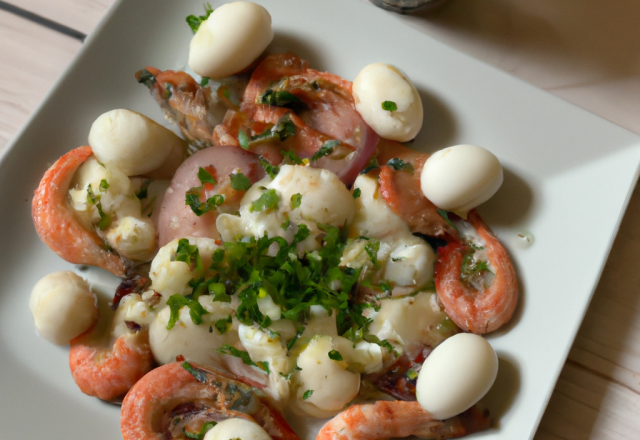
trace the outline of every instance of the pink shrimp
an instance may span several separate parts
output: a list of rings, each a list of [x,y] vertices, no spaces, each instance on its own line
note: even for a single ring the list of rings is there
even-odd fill
[[[493,331],[509,321],[514,312],[518,298],[518,286],[514,269],[508,254],[498,239],[480,217],[476,210],[471,210],[468,215],[468,221],[477,231],[483,241],[490,267],[495,272],[488,288],[483,279],[480,289],[463,277],[463,262],[467,254],[474,251],[473,245],[460,242],[453,242],[438,249],[438,257],[435,269],[435,283],[437,292],[446,312],[455,323],[465,331],[481,334]]]
[[[490,422],[487,412],[482,412],[474,407],[455,417],[442,421],[435,419],[416,402],[394,401],[379,401],[373,404],[354,405],[336,416],[324,425],[318,434],[315,440],[380,440],[399,437],[415,436],[420,438],[433,439],[455,438],[488,429]]]
[[[149,344],[148,329],[128,333],[117,338],[111,348],[103,346],[96,342],[91,332],[80,336],[72,341],[69,356],[70,369],[74,380],[83,393],[108,401],[113,401],[125,395],[134,384],[153,368],[153,358]]]
[[[226,373],[211,370],[195,364],[177,362],[159,367],[148,374],[135,385],[124,399],[121,412],[121,429],[124,440],[148,440],[162,438],[182,439],[186,438],[185,432],[200,433],[206,422],[217,422],[230,418],[239,417],[254,421],[264,428],[274,440],[299,440],[299,438],[280,414],[273,410],[258,397],[254,389]]]
[[[112,251],[98,235],[95,231],[88,230],[76,218],[67,200],[69,186],[76,170],[93,154],[90,146],[83,146],[69,152],[56,161],[43,177],[32,201],[32,216],[36,230],[43,242],[62,258],[70,263],[91,265],[101,267],[118,276],[124,276],[134,265],[127,259]]]

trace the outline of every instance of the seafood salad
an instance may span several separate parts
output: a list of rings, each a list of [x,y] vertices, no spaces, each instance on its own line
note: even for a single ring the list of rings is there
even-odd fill
[[[289,421],[301,416],[326,420],[316,439],[454,438],[491,428],[491,415],[477,404],[495,381],[498,365],[496,353],[482,336],[509,322],[518,301],[518,285],[509,255],[475,209],[497,191],[503,180],[501,163],[490,151],[474,145],[455,145],[430,154],[406,146],[423,127],[422,98],[406,74],[394,66],[377,62],[364,67],[353,82],[316,69],[297,54],[269,52],[274,33],[268,11],[253,2],[235,1],[186,18],[194,33],[189,49],[189,73],[146,66],[131,76],[147,89],[180,136],[134,110],[116,109],[98,116],[88,132],[89,145],[70,150],[47,170],[33,198],[32,213],[37,234],[54,252],[70,263],[100,267],[122,278],[110,304],[111,313],[100,310],[89,282],[72,271],[51,273],[36,283],[29,304],[38,333],[53,344],[68,345],[71,374],[82,393],[122,405],[121,427],[123,439],[299,439]]]

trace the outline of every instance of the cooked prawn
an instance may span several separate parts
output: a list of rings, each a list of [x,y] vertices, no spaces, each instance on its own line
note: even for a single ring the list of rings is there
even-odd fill
[[[275,440],[300,440],[282,416],[273,410],[257,396],[253,388],[232,378],[229,374],[211,370],[195,364],[177,362],[162,366],[150,372],[135,385],[124,399],[121,412],[121,429],[124,440],[148,440],[161,438],[186,439],[185,432],[200,432],[205,423],[211,421],[221,421],[229,418],[240,417],[255,421]]]
[[[416,402],[394,401],[379,401],[373,404],[354,405],[341,413],[325,424],[318,434],[315,440],[380,440],[399,437],[415,436],[420,438],[433,439],[442,439],[458,437],[490,428],[489,423],[488,413],[480,411],[474,407],[460,415],[443,421],[436,420]]]
[[[108,401],[116,400],[126,394],[133,385],[153,368],[153,358],[149,344],[148,329],[123,335],[116,339],[112,347],[106,347],[96,343],[91,334],[83,335],[71,341],[71,347],[69,355],[69,362],[72,375],[76,383],[83,393]]]
[[[102,267],[118,276],[124,276],[133,266],[130,261],[111,250],[95,231],[86,229],[75,216],[67,200],[67,193],[75,172],[81,164],[93,154],[90,146],[83,146],[75,149],[66,154],[53,164],[43,177],[32,201],[32,216],[37,233],[45,244],[66,261],[77,264],[83,264]]]
[[[428,154],[412,150],[394,141],[381,139],[378,144],[379,153],[378,160],[381,166],[380,171],[380,194],[391,209],[405,221],[413,233],[418,233],[451,241],[458,239],[457,231],[439,214],[436,206],[423,195],[420,185],[420,175],[423,166],[429,156]],[[397,158],[413,165],[413,171],[398,171],[385,164],[392,158]]]
[[[498,239],[480,217],[476,210],[471,210],[468,215],[468,222],[475,228],[482,239],[490,267],[494,271],[493,278],[488,286],[483,286],[479,289],[461,279],[463,262],[466,254],[473,251],[472,244],[467,244],[460,242],[453,242],[438,249],[438,257],[435,269],[435,285],[440,300],[444,306],[446,312],[455,323],[465,331],[482,334],[496,330],[502,325],[509,321],[514,312],[518,297],[518,287],[514,269],[508,254]]]

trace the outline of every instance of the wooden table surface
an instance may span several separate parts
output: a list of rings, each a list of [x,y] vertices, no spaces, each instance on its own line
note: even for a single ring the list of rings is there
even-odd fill
[[[436,12],[404,18],[409,24],[434,37],[639,134],[640,128],[640,36],[637,29],[637,19],[640,15],[640,0],[619,0],[614,3],[592,0],[541,0],[534,2],[523,0],[452,0]],[[640,435],[640,273],[636,266],[640,252],[640,191],[636,188],[591,304],[562,372],[536,435],[534,439],[639,439]],[[10,0],[0,2],[0,129],[0,151],[8,144],[48,92],[81,47],[83,34],[89,34],[114,0]]]

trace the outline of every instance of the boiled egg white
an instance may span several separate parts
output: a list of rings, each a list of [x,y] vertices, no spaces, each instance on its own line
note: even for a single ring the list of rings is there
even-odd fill
[[[470,210],[491,198],[500,187],[503,181],[503,172],[501,164],[495,155],[483,148],[472,145],[457,145],[438,151],[429,157],[425,164],[421,173],[421,189],[425,196],[439,208],[453,212],[464,218]]]
[[[67,271],[58,271],[45,276],[35,285],[31,294],[29,304],[38,333],[45,339],[55,344],[62,345],[69,343],[72,339],[80,335],[93,326],[98,317],[97,300],[95,294],[91,291],[87,282],[73,272]]]
[[[462,333],[453,336],[442,343],[429,355],[423,364],[418,377],[416,388],[417,399],[421,406],[439,420],[447,419],[463,412],[479,401],[489,390],[493,384],[497,375],[498,367],[498,359],[496,353],[488,342],[480,336],[468,333]]]
[[[99,162],[114,166],[128,176],[141,175],[152,171],[160,167],[171,153],[177,151],[184,151],[186,147],[186,142],[168,129],[139,113],[125,109],[116,109],[105,113],[99,116],[92,125],[89,134],[89,144]]]
[[[411,140],[416,137],[423,124],[423,107],[419,93],[408,77],[395,67],[384,63],[373,63],[363,68],[354,81],[352,90],[356,109],[368,125],[380,136],[387,139],[403,142]],[[394,106],[398,109],[388,110],[384,107]]]
[[[265,49],[272,40],[274,35],[271,23],[271,16],[264,7],[250,2],[239,1],[225,4],[215,9],[211,14],[208,19],[201,23],[190,44],[189,59],[188,63],[192,70],[203,77],[222,78],[238,73],[248,67]]]

